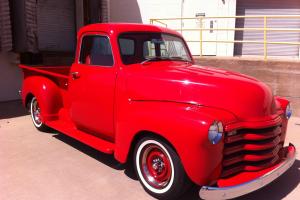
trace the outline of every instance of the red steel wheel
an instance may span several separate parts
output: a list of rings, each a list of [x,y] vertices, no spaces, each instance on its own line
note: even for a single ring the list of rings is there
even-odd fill
[[[148,193],[157,198],[162,199],[173,199],[178,197],[182,195],[188,187],[187,187],[190,183],[181,164],[180,160],[177,154],[171,146],[164,142],[158,139],[146,137],[139,141],[135,148],[134,161],[135,168],[140,181],[143,186]]]
[[[168,184],[171,180],[173,170],[173,166],[171,166],[171,164],[170,159],[165,151],[159,146],[155,144],[148,144],[150,145],[146,145],[141,153],[142,153],[140,161],[140,165],[142,166],[141,171],[144,178],[147,182],[149,184],[153,187],[159,189],[164,189]]]

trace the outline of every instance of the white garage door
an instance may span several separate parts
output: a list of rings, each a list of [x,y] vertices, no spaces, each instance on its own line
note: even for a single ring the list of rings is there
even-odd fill
[[[300,15],[300,0],[284,0],[286,1],[278,0],[237,0],[237,15]],[[284,56],[299,57],[299,46],[295,45],[282,45],[268,44],[268,56]],[[267,32],[267,40],[273,42],[300,42],[300,32]],[[263,55],[264,51],[263,44],[235,44],[235,55]],[[296,18],[276,19],[268,19],[267,24],[269,28],[287,28],[300,29],[300,18]],[[241,32],[236,32],[235,37],[236,40],[250,40],[263,41],[264,37],[263,31],[239,31]],[[249,28],[263,28],[264,24],[264,20],[255,18],[239,19],[236,22],[236,27],[240,28],[244,27]]]

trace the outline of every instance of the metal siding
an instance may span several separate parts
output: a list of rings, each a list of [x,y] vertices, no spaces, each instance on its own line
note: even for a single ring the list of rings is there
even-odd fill
[[[38,0],[37,18],[38,36],[38,46],[40,51],[50,51],[69,52],[73,52],[75,48],[75,0]]]
[[[9,4],[8,0],[0,0],[0,51],[8,51],[12,50],[12,35],[11,28],[10,11]]]
[[[282,0],[251,0],[253,1],[245,0],[237,0],[237,15],[300,15],[300,0],[287,0],[283,2]],[[280,45],[268,44],[268,56],[290,56],[292,57],[299,56],[299,46],[295,45]],[[267,32],[267,40],[273,42],[300,42],[300,32]],[[264,53],[263,44],[235,44],[235,55],[263,55]],[[268,19],[267,24],[269,28],[300,28],[300,19],[273,19]],[[264,37],[263,31],[240,31],[235,34],[235,40],[250,40],[263,41]],[[236,24],[236,28],[244,28],[242,27],[251,28],[263,28],[264,24],[263,19],[254,19],[248,18],[246,19],[237,19]]]
[[[25,20],[27,44],[27,51],[32,52],[38,52],[37,48],[37,17],[36,19],[37,11],[37,7],[36,0],[25,0]]]
[[[100,0],[89,0],[88,3],[88,13],[89,19],[88,23],[90,24],[95,23],[99,23],[101,20],[101,4]]]
[[[109,0],[102,0],[101,3],[101,22],[109,22],[109,8],[110,10],[109,5]]]

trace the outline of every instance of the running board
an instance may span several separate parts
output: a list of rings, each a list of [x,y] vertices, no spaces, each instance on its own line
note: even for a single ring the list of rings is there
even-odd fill
[[[112,143],[94,136],[86,133],[77,129],[76,128],[73,124],[69,123],[66,121],[58,120],[54,120],[56,121],[47,121],[46,125],[52,128],[81,142],[91,147],[104,153],[111,154],[115,153],[114,152],[114,143]]]

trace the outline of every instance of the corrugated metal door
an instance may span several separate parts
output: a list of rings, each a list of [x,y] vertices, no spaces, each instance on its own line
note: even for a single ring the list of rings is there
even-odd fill
[[[111,21],[109,20],[110,16],[109,18],[110,12],[109,14],[110,6],[109,6],[110,4],[109,0],[101,0],[101,22],[107,22]]]
[[[9,4],[8,0],[0,0],[0,51],[10,51],[12,48],[12,37],[11,28],[10,11]]]
[[[75,0],[37,0],[37,16],[38,38],[38,47],[40,51],[52,51],[69,52],[74,51],[75,47],[75,38],[76,40],[75,31]]]
[[[300,0],[284,0],[286,1],[278,0],[237,0],[237,15],[300,15]],[[268,56],[284,56],[299,57],[299,46],[295,45],[282,45],[268,44]],[[278,42],[300,42],[300,32],[267,32],[267,41]],[[263,55],[264,51],[263,44],[251,44],[235,44],[235,55]],[[300,28],[300,19],[291,18],[289,19],[276,19],[274,18],[267,21],[268,28]],[[236,23],[236,27],[239,28],[245,27],[248,28],[264,28],[264,20],[261,18],[248,18],[246,19],[237,19]],[[263,41],[264,37],[263,31],[240,31],[235,34],[235,40],[250,40]]]

